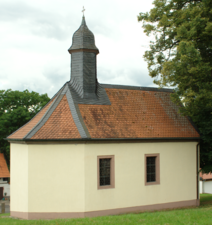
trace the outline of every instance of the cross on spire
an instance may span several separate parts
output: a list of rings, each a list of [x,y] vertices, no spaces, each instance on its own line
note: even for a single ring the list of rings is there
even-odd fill
[[[84,13],[85,9],[83,5],[83,11],[82,9],[83,15],[84,17]]]

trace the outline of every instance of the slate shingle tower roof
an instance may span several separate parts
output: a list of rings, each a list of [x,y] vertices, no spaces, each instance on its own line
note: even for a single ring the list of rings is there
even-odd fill
[[[74,33],[72,41],[72,45],[68,50],[71,55],[71,79],[70,83],[72,87],[82,99],[93,99],[98,98],[99,90],[97,79],[96,55],[100,52],[95,45],[94,35],[88,28],[86,24],[84,16],[83,16],[81,25],[78,30]]]
[[[74,33],[72,40],[72,45],[69,49],[68,51],[71,53],[75,51],[76,50],[83,49],[92,50],[98,54],[99,52],[98,48],[95,45],[95,39],[93,34],[88,28],[85,21],[85,17],[83,16],[81,25],[78,30]]]
[[[68,50],[71,55],[71,78],[55,95],[50,101],[35,117],[22,127],[7,138],[10,141],[39,141],[66,140],[70,141],[79,140],[126,140],[131,139],[135,140],[156,139],[199,139],[199,134],[188,118],[180,115],[178,112],[179,107],[174,104],[169,97],[173,90],[168,89],[164,89],[115,85],[106,85],[99,84],[97,80],[96,61],[96,57],[99,51],[95,45],[94,35],[88,28],[83,17],[81,27],[74,33],[72,46]]]

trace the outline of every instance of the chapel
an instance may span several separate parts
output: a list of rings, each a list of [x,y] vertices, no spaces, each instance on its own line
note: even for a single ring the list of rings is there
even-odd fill
[[[179,107],[171,101],[170,95],[174,90],[134,86],[103,84],[98,83],[97,70],[97,56],[100,50],[96,47],[93,33],[88,28],[83,15],[81,26],[73,35],[72,44],[68,51],[71,56],[71,77],[59,90],[39,113],[26,124],[7,137],[11,145],[11,216],[27,219],[42,219],[87,217],[172,208],[194,206],[199,205],[198,171],[199,165],[199,145],[200,135],[194,124],[189,118],[179,114]]]

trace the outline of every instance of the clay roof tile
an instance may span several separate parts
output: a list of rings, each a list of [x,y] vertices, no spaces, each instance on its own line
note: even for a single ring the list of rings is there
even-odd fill
[[[105,89],[110,104],[91,104],[77,103],[77,100],[72,96],[70,88],[67,84],[61,93],[45,107],[28,123],[10,136],[8,139],[23,139],[28,133],[27,139],[35,140],[79,139],[83,138],[100,139],[126,139],[130,138],[134,139],[159,138],[194,138],[198,139],[200,136],[198,132],[187,117],[183,116],[178,113],[179,107],[172,102],[170,97],[171,91],[152,89],[127,88],[126,86],[116,88],[109,86]]]
[[[0,153],[0,178],[6,178],[10,177],[10,175],[7,165],[6,161],[4,157],[4,154],[2,153]]]

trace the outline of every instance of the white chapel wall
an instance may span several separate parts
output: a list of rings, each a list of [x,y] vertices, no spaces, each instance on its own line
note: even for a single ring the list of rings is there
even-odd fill
[[[10,164],[11,162],[10,171],[10,194],[11,198],[10,203],[10,211],[16,211],[27,212],[28,210],[28,146],[25,144],[13,144],[12,142],[10,149],[11,149],[10,158],[11,156]]]
[[[176,202],[196,199],[196,142],[171,142],[169,143],[136,143],[86,144],[33,144],[29,145],[21,144],[12,144],[11,149],[11,211],[34,212],[76,212],[93,211],[147,205],[152,205],[162,203]],[[103,155],[115,155],[115,188],[98,190],[97,187],[97,157]],[[160,153],[160,184],[145,186],[144,179],[145,174],[144,169],[144,154]]]
[[[29,212],[84,212],[84,145],[68,144],[52,144],[36,145],[34,144],[29,146]]]
[[[170,142],[168,143],[143,143],[97,144],[87,144],[85,150],[85,211],[90,211],[103,210],[115,208],[121,208],[145,205],[150,205],[162,203],[175,202],[190,200],[195,200],[197,195],[196,180],[196,143],[192,142],[175,142],[177,143]],[[101,155],[115,155],[115,188],[107,189],[97,190],[97,156]],[[145,172],[144,171],[144,154],[159,153],[160,155],[160,184],[145,186],[144,181]]]

